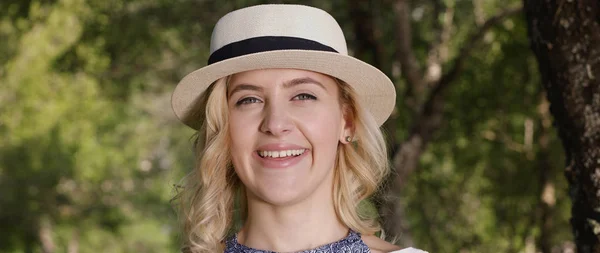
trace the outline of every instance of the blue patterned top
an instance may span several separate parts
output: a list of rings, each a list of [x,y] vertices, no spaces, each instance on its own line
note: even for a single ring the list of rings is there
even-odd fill
[[[300,253],[371,253],[368,247],[362,240],[360,234],[351,230],[348,235],[344,238],[340,240],[314,249],[303,251]],[[238,243],[237,234],[226,240],[226,247],[224,253],[275,253],[277,252],[263,250],[253,249]]]

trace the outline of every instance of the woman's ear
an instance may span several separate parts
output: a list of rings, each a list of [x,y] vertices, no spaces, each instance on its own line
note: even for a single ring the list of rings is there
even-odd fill
[[[345,144],[349,144],[355,140],[354,133],[355,135],[354,116],[351,109],[348,105],[343,105],[342,107],[341,128],[339,139],[341,143]]]

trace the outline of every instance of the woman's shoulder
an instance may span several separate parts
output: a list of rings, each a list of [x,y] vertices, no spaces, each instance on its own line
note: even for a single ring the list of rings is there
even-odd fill
[[[428,253],[428,252],[421,250],[410,247],[408,248],[406,248],[401,250],[390,252],[388,253]]]
[[[361,238],[366,245],[370,248],[372,252],[377,253],[382,253],[393,252],[401,249],[401,248],[380,238],[373,235],[361,235]]]
[[[401,249],[399,246],[393,244],[373,235],[362,235],[361,238],[366,245],[370,248],[371,252],[376,253],[427,253],[427,252],[420,250],[412,248]]]

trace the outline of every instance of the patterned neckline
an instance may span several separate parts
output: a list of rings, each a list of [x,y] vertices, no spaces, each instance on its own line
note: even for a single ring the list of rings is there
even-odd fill
[[[360,234],[354,231],[350,230],[347,236],[344,238],[335,242],[321,246],[317,248],[303,251],[297,253],[334,253],[341,252],[364,253],[369,253],[370,251],[368,247],[362,240]],[[226,247],[224,253],[276,253],[278,252],[271,251],[261,250],[248,247],[244,245],[238,243],[237,233],[229,238],[226,242]]]

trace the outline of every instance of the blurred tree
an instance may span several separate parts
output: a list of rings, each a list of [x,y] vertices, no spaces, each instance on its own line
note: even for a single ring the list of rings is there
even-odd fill
[[[129,28],[114,20],[126,14],[132,19],[137,16],[135,5],[141,3],[114,1],[98,5],[78,0],[56,1],[3,1],[1,7],[0,34],[0,50],[3,64],[0,74],[0,176],[0,189],[3,193],[0,199],[0,252],[95,252],[100,249],[105,252],[163,252],[172,250],[171,231],[176,231],[173,215],[167,203],[171,197],[170,181],[183,175],[169,169],[173,167],[185,167],[176,158],[176,138],[169,137],[175,128],[154,128],[165,122],[163,106],[167,108],[168,100],[162,99],[154,92],[140,92],[139,83],[150,84],[162,81],[150,75],[155,67],[136,72],[126,68],[127,76],[119,75],[120,69],[134,66],[131,59],[155,62],[163,55],[146,53],[157,48],[145,47],[145,53],[135,52],[134,44],[146,45],[149,33],[158,32],[157,39],[165,37],[158,31],[140,28],[150,24],[141,22],[130,30],[140,34],[124,41],[117,39],[118,30]],[[179,133],[181,140],[188,139]]]
[[[393,164],[397,174],[391,181],[391,195],[401,191],[405,180],[417,167],[419,159],[436,132],[442,125],[445,101],[444,94],[446,89],[454,83],[458,76],[462,73],[464,61],[470,56],[472,50],[480,41],[488,30],[508,16],[520,11],[519,7],[501,11],[473,30],[460,47],[455,57],[449,55],[450,36],[456,8],[453,3],[449,5],[439,1],[434,1],[433,16],[438,18],[434,20],[432,25],[434,37],[429,43],[429,49],[425,62],[421,65],[416,58],[412,44],[412,34],[410,17],[411,10],[409,1],[400,0],[395,2],[393,7],[396,17],[396,30],[397,56],[406,84],[405,105],[413,118],[408,135],[401,143],[394,143],[395,152],[392,156]],[[400,221],[402,217],[394,217],[394,215],[403,212],[394,207],[398,202],[393,200],[388,202],[386,206],[392,210],[391,216],[386,219],[386,229],[394,236],[402,234],[404,229],[394,221]],[[445,71],[445,66],[449,66],[449,70]],[[391,215],[384,212],[384,217]]]
[[[384,126],[392,139],[392,157],[396,170],[382,196],[376,199],[388,234],[397,237],[401,245],[416,245],[437,252],[465,252],[514,251],[539,248],[545,252],[561,248],[569,234],[558,232],[564,224],[565,204],[556,205],[557,199],[565,199],[564,182],[556,179],[559,174],[555,164],[560,161],[559,149],[553,135],[548,134],[548,119],[545,109],[547,105],[535,78],[534,58],[530,55],[523,21],[515,14],[520,12],[520,2],[470,1],[348,1],[354,26],[350,38],[357,57],[368,60],[396,80],[399,97],[396,111]]]
[[[600,80],[600,8],[600,3],[596,0],[550,1],[524,0],[525,3],[531,46],[537,58],[542,79],[542,83],[547,92],[551,104],[550,110],[555,119],[555,123],[566,154],[566,163],[565,174],[569,182],[570,196],[572,200],[572,214],[571,223],[578,252],[600,252]]]

